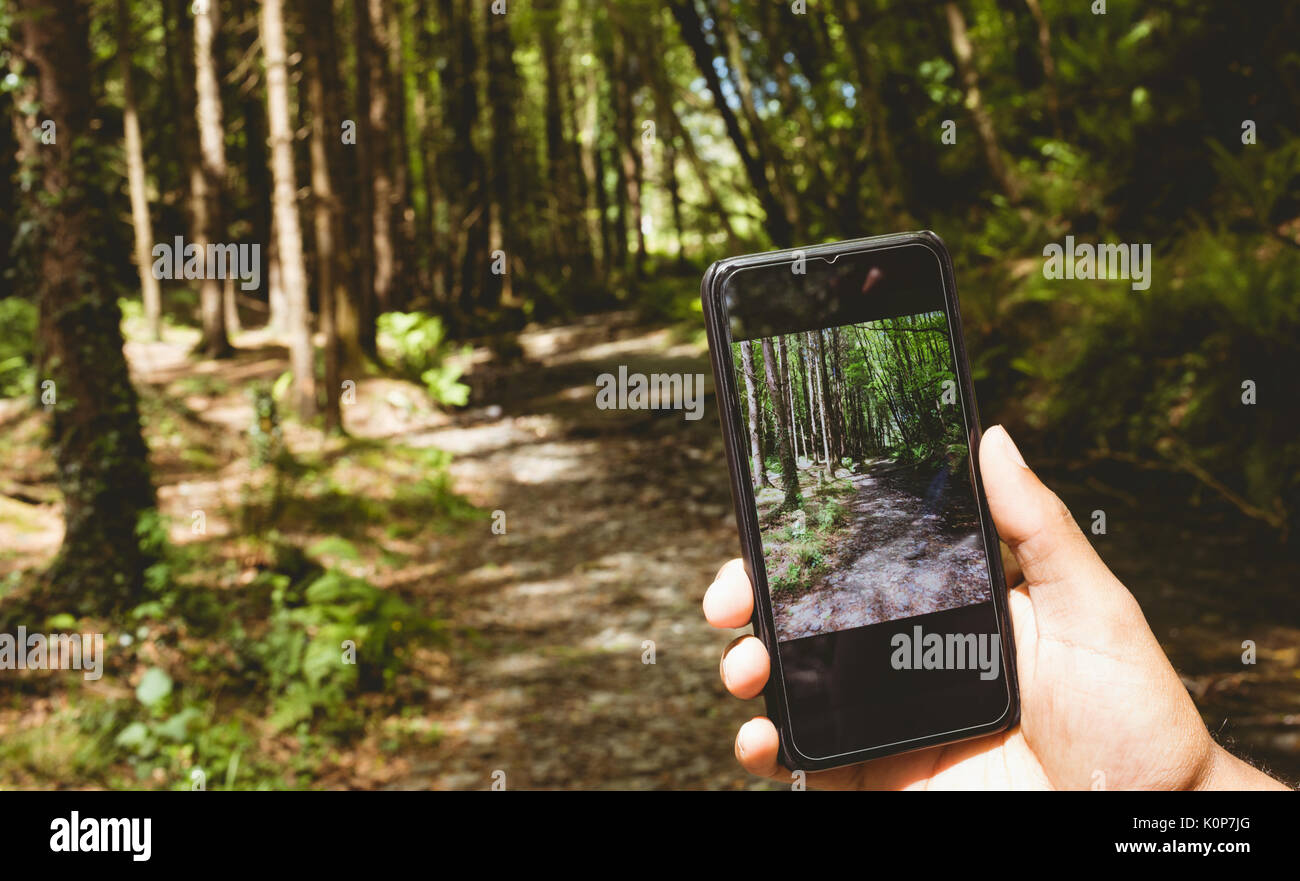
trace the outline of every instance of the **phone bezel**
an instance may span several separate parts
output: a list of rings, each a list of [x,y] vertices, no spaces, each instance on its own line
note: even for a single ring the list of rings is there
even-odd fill
[[[951,258],[941,238],[929,230],[863,238],[816,246],[759,253],[717,261],[705,272],[700,289],[711,359],[745,567],[753,587],[755,603],[751,622],[756,636],[765,644],[772,662],[772,674],[764,691],[767,710],[780,735],[780,761],[791,770],[821,770],[992,734],[1014,726],[1019,720],[1018,677],[1005,580],[996,531],[988,511],[978,464],[978,444],[982,431],[965,347]],[[735,431],[734,408],[739,400],[731,362],[731,332],[721,295],[727,280],[738,271],[787,264],[801,253],[807,260],[889,249],[904,246],[922,246],[936,257],[943,289],[957,379],[968,435],[976,500],[988,556],[994,612],[998,624],[1008,700],[1005,711],[994,721],[823,758],[804,756],[794,744],[786,708],[785,688],[768,589],[747,453]]]

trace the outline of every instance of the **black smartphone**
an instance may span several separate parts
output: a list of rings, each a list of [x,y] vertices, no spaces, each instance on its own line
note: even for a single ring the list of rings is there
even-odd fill
[[[780,732],[781,760],[790,769],[819,770],[997,732],[1017,723],[1019,712],[1015,657],[997,535],[987,510],[977,459],[981,434],[949,254],[940,237],[926,230],[726,259],[711,266],[702,282],[702,298],[743,555],[755,594],[752,627],[769,651],[772,672],[765,693],[768,714]]]

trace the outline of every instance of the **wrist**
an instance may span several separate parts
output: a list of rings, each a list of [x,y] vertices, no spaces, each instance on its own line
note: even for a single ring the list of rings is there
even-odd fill
[[[1219,744],[1214,743],[1208,755],[1204,766],[1191,788],[1199,790],[1291,790],[1288,786],[1231,754]]]

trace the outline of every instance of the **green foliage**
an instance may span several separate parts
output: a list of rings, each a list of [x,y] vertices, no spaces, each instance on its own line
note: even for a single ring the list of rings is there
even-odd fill
[[[300,591],[291,589],[286,576],[276,576],[272,593],[272,610],[266,634],[255,648],[259,663],[265,672],[273,702],[272,725],[282,729],[310,719],[320,709],[335,717],[346,708],[346,701],[363,686],[389,685],[401,666],[400,657],[406,644],[414,637],[431,632],[432,623],[416,615],[408,605],[393,594],[376,589],[364,580],[331,568]]]
[[[1164,263],[1176,268],[1177,277],[1146,292],[1115,287],[1109,295],[1071,304],[1073,333],[1067,342],[1039,348],[1026,357],[1034,374],[1048,384],[1053,394],[1031,398],[1030,417],[1062,447],[1076,452],[1117,450],[1151,458],[1210,482],[1221,483],[1260,509],[1282,518],[1300,505],[1300,425],[1292,405],[1294,377],[1300,372],[1300,300],[1295,297],[1295,279],[1300,276],[1300,250],[1272,244],[1266,257],[1242,260],[1249,241],[1225,232],[1203,229]],[[1247,381],[1254,383],[1260,406],[1244,403]]]
[[[423,384],[433,399],[444,406],[463,406],[468,402],[469,386],[459,382],[464,367],[453,362],[454,355],[464,361],[472,349],[467,345],[456,353],[447,342],[445,326],[439,317],[420,312],[387,312],[377,318],[377,342],[381,357],[398,372]]]
[[[841,501],[835,498],[830,498],[823,504],[818,512],[816,521],[819,529],[824,530],[830,530],[843,524],[847,517],[847,510]]]
[[[38,314],[36,306],[21,297],[6,297],[0,300],[0,397],[14,397],[31,393],[33,386],[33,354],[37,330]]]

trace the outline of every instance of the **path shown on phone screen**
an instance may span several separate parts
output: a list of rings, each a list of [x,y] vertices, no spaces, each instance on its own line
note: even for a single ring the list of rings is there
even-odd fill
[[[849,517],[827,552],[826,570],[802,590],[798,587],[777,591],[773,601],[779,639],[786,640],[870,625],[991,600],[985,555],[967,479],[940,470],[905,467],[885,458],[866,463],[867,471],[847,477],[853,489],[846,499]],[[811,483],[806,474],[801,476],[805,484]],[[810,485],[804,493],[816,492]]]

